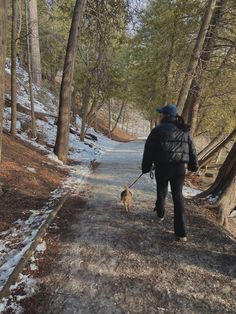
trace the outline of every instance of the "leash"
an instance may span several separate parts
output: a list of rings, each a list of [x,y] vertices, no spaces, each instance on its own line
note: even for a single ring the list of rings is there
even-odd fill
[[[137,177],[139,178],[135,179],[135,181],[127,187],[131,188],[142,176],[144,174],[142,173]]]

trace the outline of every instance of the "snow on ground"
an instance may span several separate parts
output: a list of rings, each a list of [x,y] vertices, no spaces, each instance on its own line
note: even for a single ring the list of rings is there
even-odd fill
[[[186,186],[184,186],[183,189],[183,194],[185,198],[189,198],[188,199],[193,197],[197,195],[202,192],[201,190],[193,188]],[[170,183],[168,186],[168,191],[171,193]]]
[[[21,273],[17,282],[13,285],[10,288],[11,293],[7,299],[5,298],[0,301],[0,313],[9,311],[10,313],[19,314],[23,313],[23,309],[20,305],[19,302],[22,300],[27,298],[31,296],[35,293],[38,288],[37,284],[38,284],[37,280],[32,277],[32,276],[27,274]],[[41,253],[42,255],[46,248],[44,241],[43,243],[38,245],[36,252],[37,252],[37,258],[34,253],[30,260],[29,268],[31,272],[32,273],[38,271],[38,267],[37,263]]]
[[[31,172],[33,173],[37,173],[36,169],[31,167],[27,167],[26,169]]]
[[[34,146],[42,150],[47,151],[52,159],[52,148],[55,143],[57,127],[56,126],[56,120],[58,109],[58,101],[54,95],[44,88],[39,88],[33,84],[35,106],[35,112],[44,113],[47,121],[39,119],[36,120],[37,132],[38,136],[43,144],[32,139],[28,136],[30,129],[30,116],[21,112],[17,112],[17,128],[18,136],[25,141],[29,142]],[[100,157],[105,152],[115,146],[116,142],[109,139],[103,135],[96,132],[93,128],[88,129],[88,133],[97,138],[97,142],[91,139],[86,139],[84,143],[80,141],[79,136],[81,121],[80,117],[76,117],[76,122],[77,126],[72,126],[76,134],[70,134],[69,151],[69,157],[71,160],[78,161],[89,162]],[[29,96],[27,91],[28,87],[28,73],[18,66],[17,68],[18,86],[17,102],[24,108],[30,109],[30,103]],[[11,108],[9,107],[4,110],[4,126],[7,131],[10,131]],[[7,59],[6,70],[10,75],[10,61]],[[6,93],[6,97],[10,100],[11,96]]]
[[[219,196],[220,195],[211,195],[207,197],[208,202],[209,204],[213,204],[217,203]]]
[[[187,186],[184,186],[183,190],[183,194],[185,198],[190,198],[195,196],[202,192],[201,190],[192,188]]]
[[[33,210],[31,216],[26,220],[17,219],[11,228],[6,231],[0,233],[1,252],[0,259],[0,290],[2,289],[7,280],[22,257],[29,248],[37,232],[40,227],[44,222],[53,208],[53,204],[63,195],[64,191],[62,188],[56,190],[51,193],[51,198],[48,202],[42,209],[38,210]]]

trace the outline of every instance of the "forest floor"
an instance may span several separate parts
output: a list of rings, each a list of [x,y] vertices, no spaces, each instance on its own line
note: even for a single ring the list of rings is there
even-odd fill
[[[39,210],[47,202],[50,197],[50,193],[61,185],[68,173],[68,169],[64,167],[59,167],[55,162],[50,160],[45,154],[45,152],[39,152],[39,150],[18,138],[14,138],[4,133],[3,142],[3,153],[0,171],[0,181],[3,186],[3,193],[0,197],[1,204],[0,219],[0,232],[7,230],[11,225],[15,221],[22,218],[26,219],[31,215],[34,210]]]
[[[39,262],[39,268],[36,273],[39,290],[33,297],[23,300],[21,304],[25,313],[80,313],[84,314],[97,313],[105,314],[120,313],[236,313],[236,240],[217,225],[214,213],[200,207],[191,200],[186,200],[186,207],[188,218],[188,243],[181,243],[174,241],[173,224],[173,208],[170,195],[168,197],[166,218],[162,223],[158,223],[153,208],[155,201],[155,184],[147,175],[141,178],[133,190],[134,194],[133,206],[129,214],[125,213],[120,201],[120,194],[122,187],[138,175],[144,142],[136,141],[118,144],[113,151],[105,155],[102,160],[76,193],[64,205],[55,221],[57,228],[51,228],[45,238],[47,249]]]

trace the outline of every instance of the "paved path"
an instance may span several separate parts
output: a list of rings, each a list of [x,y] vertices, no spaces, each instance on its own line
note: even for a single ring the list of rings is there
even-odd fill
[[[134,189],[134,203],[131,213],[127,215],[123,210],[119,199],[122,186],[128,181],[138,175],[144,142],[138,141],[130,143],[119,144],[113,152],[105,156],[101,164],[88,179],[82,187],[82,193],[86,203],[83,208],[77,208],[75,201],[76,218],[71,228],[72,236],[70,240],[66,239],[55,270],[44,279],[48,287],[48,305],[36,310],[41,313],[80,313],[84,314],[143,313],[236,313],[236,246],[235,242],[222,233],[219,228],[206,220],[196,208],[188,208],[189,225],[188,230],[190,240],[187,244],[176,243],[173,239],[173,212],[169,198],[167,216],[163,223],[158,223],[152,210],[155,200],[155,185],[147,175],[141,179]]]

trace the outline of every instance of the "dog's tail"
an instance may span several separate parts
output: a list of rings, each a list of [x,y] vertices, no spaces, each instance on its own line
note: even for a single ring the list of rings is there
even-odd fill
[[[128,185],[124,186],[124,189],[121,193],[121,200],[123,200],[123,197],[128,194],[128,186],[126,186]]]

